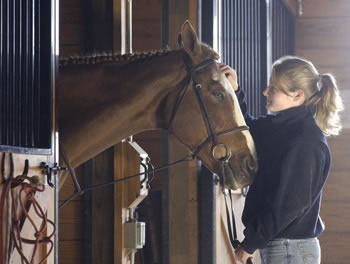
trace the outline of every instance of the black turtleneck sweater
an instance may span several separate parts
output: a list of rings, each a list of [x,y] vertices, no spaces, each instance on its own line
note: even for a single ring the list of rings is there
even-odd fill
[[[244,233],[245,237],[242,246],[248,253],[253,253],[256,249],[265,248],[269,241],[276,238],[301,239],[317,237],[325,229],[319,214],[322,190],[329,172],[331,160],[330,153],[325,137],[317,125],[311,111],[303,106],[287,109],[274,116],[270,115],[256,119],[248,115],[243,91],[239,89],[236,93],[244,116],[249,127],[255,143],[258,156],[259,168],[254,182],[250,187],[246,200],[242,218],[245,228]]]

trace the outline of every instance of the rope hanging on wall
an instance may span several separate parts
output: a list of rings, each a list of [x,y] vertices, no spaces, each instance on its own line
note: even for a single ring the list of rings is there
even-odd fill
[[[49,245],[49,249],[46,254],[36,263],[40,264],[45,262],[53,250],[54,246],[53,238],[56,232],[56,228],[54,222],[47,218],[47,215],[35,197],[36,193],[41,193],[45,191],[45,186],[39,183],[39,179],[38,176],[28,176],[28,160],[26,160],[23,174],[15,177],[13,175],[13,163],[12,156],[10,153],[11,165],[11,173],[7,179],[5,178],[4,161],[2,170],[3,176],[3,186],[0,201],[0,219],[4,219],[6,208],[10,216],[10,220],[7,227],[10,233],[10,239],[6,239],[3,222],[0,226],[0,249],[1,253],[0,260],[0,264],[9,263],[10,259],[9,255],[15,248],[18,252],[20,256],[22,264],[34,264],[40,253],[39,249],[41,244],[45,244]],[[21,216],[19,212],[30,222],[34,230],[33,238],[26,238],[21,236]],[[33,251],[29,260],[24,252],[24,244],[28,244],[33,245]],[[29,211],[30,206],[34,209],[35,215],[30,216]],[[49,225],[52,225],[52,232],[47,235]],[[39,219],[39,223],[35,223],[34,218]],[[3,162],[5,159],[5,152],[3,155]]]

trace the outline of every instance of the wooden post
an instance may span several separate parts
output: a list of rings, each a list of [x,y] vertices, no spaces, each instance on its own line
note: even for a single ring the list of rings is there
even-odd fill
[[[163,191],[167,191],[168,203],[167,209],[168,211],[168,239],[167,243],[168,247],[162,249],[167,259],[163,258],[164,263],[189,263],[194,264],[198,263],[198,210],[197,187],[197,162],[193,162],[175,166],[168,169],[168,186],[163,187]],[[173,49],[178,48],[177,38],[184,21],[189,19],[194,28],[197,28],[197,0],[192,0],[188,1],[182,0],[168,0],[168,46]],[[168,145],[168,152],[169,162],[174,161],[188,154],[187,149],[174,138],[170,138]]]

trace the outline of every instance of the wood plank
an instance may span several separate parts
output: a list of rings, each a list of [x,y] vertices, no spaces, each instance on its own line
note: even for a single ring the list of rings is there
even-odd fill
[[[161,40],[161,14],[162,0],[145,0],[141,1],[133,1],[133,15],[132,20],[133,26],[133,51],[139,51],[156,50],[160,49],[161,45],[160,38]],[[147,10],[147,12],[144,11]]]
[[[89,216],[91,219],[91,245],[92,249],[91,256],[91,263],[113,263],[113,243],[114,239],[113,234],[114,210],[114,195],[113,191],[114,187],[112,184],[103,188],[97,189],[90,193],[91,201],[91,215]],[[94,185],[113,181],[113,156],[114,152],[113,148],[109,148],[92,159],[92,184]]]
[[[59,35],[60,41],[60,45],[80,45],[80,44],[82,40],[81,31],[82,33],[82,26],[79,24],[60,24],[60,37]]]
[[[63,201],[72,195],[74,193],[75,189],[71,175],[68,175],[62,187],[59,192],[59,199],[61,203]],[[80,185],[82,186],[84,184],[83,177],[82,168],[81,166],[75,169],[75,171],[76,175]],[[78,195],[74,197],[73,200],[80,200],[84,199],[82,197]]]
[[[329,67],[350,67],[350,53],[348,52],[348,48],[330,49],[319,49],[315,48],[313,49],[298,49],[297,52],[297,56],[300,56],[305,58],[311,61],[315,64],[316,67],[324,66]]]
[[[350,190],[349,172],[350,168],[347,170],[341,170],[333,169],[330,174],[326,183],[323,193],[323,201],[350,201],[350,192],[347,190]]]
[[[346,264],[350,263],[349,244],[350,246],[350,233],[342,232],[329,232],[327,231],[319,237],[321,248],[322,260],[322,264]]]
[[[114,209],[114,264],[125,264],[124,258],[126,254],[126,250],[124,248],[124,239],[125,235],[123,225],[125,222],[125,211],[123,210],[123,206],[125,202],[123,193],[124,189],[122,184],[116,184],[114,187],[114,202],[115,200]],[[119,143],[114,148],[115,153],[114,158],[115,177],[123,177],[121,176],[124,172],[123,167],[124,164],[122,158],[125,151],[125,144]]]
[[[80,221],[76,223],[60,223],[59,226],[59,235],[60,243],[63,241],[78,241],[82,240],[83,236],[83,226],[81,223],[81,221]]]
[[[60,46],[60,56],[66,57],[70,56],[74,56],[82,54],[81,53],[81,49],[80,45],[63,45],[65,46]]]
[[[322,202],[321,211],[320,213],[321,217],[325,223],[326,228],[327,232],[341,232],[350,233],[350,204],[346,201],[329,201],[325,200],[323,201]]]
[[[349,148],[350,140],[350,129],[345,129],[347,130],[343,130],[341,135],[337,136],[338,137],[329,138],[328,142],[331,150],[332,156],[332,168],[339,170],[345,171],[349,171],[349,169],[350,165],[348,161],[348,157],[350,157],[350,146]]]
[[[350,43],[350,36],[349,32],[350,24],[350,17],[344,17],[340,18],[313,18],[309,19],[303,18],[299,18],[296,23],[296,50],[308,48],[330,49],[341,48],[345,49],[349,47]]]
[[[61,8],[60,11],[60,25],[67,24],[83,23],[82,22],[82,11],[80,6],[76,8]]]
[[[83,201],[77,200],[72,200],[71,202],[67,203],[64,207],[60,209],[59,222],[63,224],[73,224],[80,223],[83,214],[82,209],[83,211]]]
[[[80,249],[81,245],[81,241],[60,241],[59,246],[59,253],[61,257],[60,258],[59,264],[74,264],[83,263],[83,258],[82,253]]]
[[[198,209],[197,196],[197,166],[195,161],[189,163],[181,164],[169,168],[169,180],[168,184],[169,192],[168,194],[169,198],[169,218],[168,222],[169,228],[169,263],[191,263],[196,264],[198,261],[198,218],[197,213]],[[188,150],[174,138],[172,136],[169,142],[169,160],[177,160],[188,154]]]
[[[305,0],[307,1],[302,1],[303,17],[344,17],[349,16],[350,12],[350,1],[346,0]]]
[[[59,1],[60,5],[60,10],[64,8],[82,8],[82,2],[84,1],[78,0],[61,0]]]

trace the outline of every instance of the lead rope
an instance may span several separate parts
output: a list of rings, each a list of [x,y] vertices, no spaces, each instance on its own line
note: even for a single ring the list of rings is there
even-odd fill
[[[3,175],[3,186],[0,198],[0,216],[1,222],[4,218],[5,201],[11,204],[11,212],[10,230],[11,240],[13,244],[20,256],[22,264],[33,264],[38,255],[40,244],[44,244],[49,246],[47,253],[42,255],[42,259],[37,263],[39,264],[46,263],[46,260],[53,250],[53,243],[52,239],[56,232],[55,224],[47,218],[47,215],[36,199],[35,194],[39,192],[44,192],[45,186],[40,184],[38,176],[31,176],[33,177],[27,176],[29,163],[26,159],[23,174],[14,177],[13,173],[14,169],[12,153],[10,153],[10,174],[8,178],[5,177],[5,152],[2,159],[3,163],[3,167],[2,171]],[[19,211],[16,202],[18,201],[22,212],[27,220],[30,222],[34,230],[34,239],[25,238],[21,236],[21,217],[18,213]],[[4,246],[4,238],[3,221],[0,224],[0,264],[4,264],[9,262],[9,257],[7,252],[3,252],[13,246],[8,245]],[[30,260],[27,259],[23,251],[23,244],[29,244],[33,245],[33,252]],[[37,218],[38,223],[36,224],[33,217],[29,215],[28,204],[24,204],[24,196],[30,202],[35,213],[34,217]],[[48,234],[48,225],[52,225],[52,232]],[[18,191],[14,189],[18,187]]]
[[[222,192],[224,196],[226,211],[227,221],[227,225],[229,236],[230,242],[233,248],[236,249],[240,247],[242,243],[238,240],[236,224],[235,219],[233,204],[232,197],[231,189],[229,189],[229,193],[231,205],[231,209],[232,225],[231,222],[230,214],[229,210],[226,195],[224,188],[222,188]],[[221,165],[222,175],[225,175],[225,161],[221,161]],[[248,258],[246,264],[253,264],[252,259],[253,258]],[[222,186],[224,186],[224,182],[222,182]],[[224,180],[225,179],[221,180],[224,181]]]
[[[79,183],[78,185],[79,187],[75,186],[75,190],[73,194],[72,194],[65,200],[59,205],[59,209],[60,209],[64,206],[70,201],[77,195],[81,195],[85,193],[87,191],[91,191],[97,189],[120,182],[134,178],[145,174],[152,173],[152,175],[156,172],[163,170],[171,166],[173,166],[181,163],[193,161],[196,157],[193,155],[186,155],[185,157],[181,159],[158,168],[154,168],[152,165],[150,170],[146,170],[143,172],[128,176],[108,182],[100,184],[93,185],[89,187],[82,189],[80,188]],[[76,181],[78,183],[76,176],[75,173],[72,174],[70,170],[69,170],[74,183],[74,185]],[[71,167],[70,163],[67,158],[66,166]],[[64,153],[63,149],[61,149],[61,153]],[[72,170],[74,173],[74,169],[72,167]]]

